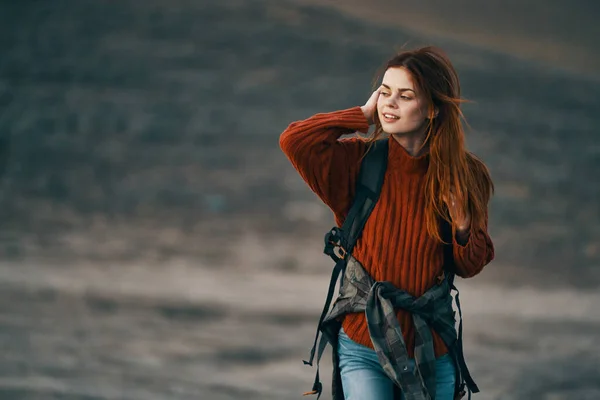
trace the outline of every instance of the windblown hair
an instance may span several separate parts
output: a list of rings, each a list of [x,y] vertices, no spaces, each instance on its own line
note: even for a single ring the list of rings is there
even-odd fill
[[[471,212],[471,229],[474,231],[485,226],[487,218],[487,206],[493,192],[494,188],[489,172],[483,162],[466,150],[464,129],[462,123],[464,117],[459,105],[465,101],[460,98],[460,85],[458,75],[447,56],[440,49],[433,47],[424,47],[415,50],[402,52],[388,61],[383,72],[391,68],[404,68],[410,73],[414,84],[428,102],[428,119],[427,134],[423,145],[429,147],[430,158],[428,170],[426,174],[426,206],[425,211],[427,232],[433,237],[441,241],[439,226],[439,217],[450,222],[450,216],[443,198],[450,199],[451,193],[455,196],[458,205]],[[369,140],[371,143],[386,135],[375,112],[375,132]],[[438,114],[434,116],[437,108]]]

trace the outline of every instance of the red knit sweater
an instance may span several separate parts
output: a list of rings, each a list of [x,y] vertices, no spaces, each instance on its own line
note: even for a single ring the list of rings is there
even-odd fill
[[[425,177],[429,162],[428,154],[413,158],[396,140],[390,139],[388,166],[379,200],[365,226],[361,239],[357,243],[353,254],[375,281],[387,281],[417,297],[433,286],[443,270],[443,245],[428,235],[425,226]],[[339,140],[340,136],[358,131],[366,133],[369,126],[360,106],[346,110],[316,115],[303,121],[293,122],[280,136],[280,147],[310,187],[333,212],[338,226],[342,225],[352,203],[361,159],[366,147],[365,141],[357,137]],[[465,246],[453,241],[454,259],[458,276],[469,277],[476,275],[494,256],[493,244],[485,229],[472,232]],[[343,328],[350,338],[361,344],[372,348],[364,312],[346,315],[343,322]],[[414,327],[410,313],[398,309],[398,317],[410,357],[414,357]],[[438,357],[448,351],[441,338],[433,331],[435,352]]]

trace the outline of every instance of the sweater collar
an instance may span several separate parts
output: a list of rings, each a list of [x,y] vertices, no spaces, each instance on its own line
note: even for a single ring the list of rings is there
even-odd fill
[[[390,136],[389,139],[388,164],[388,168],[408,173],[424,173],[427,171],[429,164],[429,151],[417,157],[410,155],[394,138]]]

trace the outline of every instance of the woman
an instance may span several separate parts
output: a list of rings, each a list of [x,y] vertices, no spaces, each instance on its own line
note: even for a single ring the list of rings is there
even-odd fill
[[[333,212],[337,225],[341,226],[353,201],[361,160],[373,142],[387,137],[389,142],[387,167],[380,197],[365,226],[361,237],[352,251],[352,256],[374,282],[389,282],[402,293],[418,298],[436,287],[444,275],[444,244],[440,232],[440,221],[447,221],[452,227],[452,249],[455,273],[464,278],[475,276],[494,258],[493,244],[487,232],[487,207],[494,187],[484,164],[465,149],[460,107],[460,87],[457,74],[450,61],[438,48],[426,47],[400,53],[388,61],[380,85],[363,106],[314,116],[291,124],[280,137],[280,146],[307,184]],[[365,312],[350,312],[342,316],[337,352],[342,385],[345,398],[355,400],[385,400],[394,398],[400,387],[406,397],[445,400],[454,399],[457,372],[447,344],[436,330],[430,329],[436,366],[430,374],[415,358],[415,321],[409,310],[398,308],[396,314],[412,373],[422,382],[427,382],[427,376],[435,376],[433,385],[422,384],[423,396],[413,393],[407,396],[410,386],[402,376],[391,380],[390,366],[384,368],[377,355]],[[375,133],[367,139],[357,137],[340,139],[344,135],[359,131],[365,133],[374,123]]]

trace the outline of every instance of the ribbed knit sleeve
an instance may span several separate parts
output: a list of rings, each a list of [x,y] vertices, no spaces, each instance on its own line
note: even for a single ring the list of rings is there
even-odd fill
[[[493,260],[494,256],[494,247],[491,239],[487,232],[487,214],[486,217],[486,226],[482,229],[472,232],[466,244],[462,245],[458,243],[455,236],[453,243],[453,252],[457,275],[464,278],[475,276],[483,269],[483,267]]]
[[[360,107],[355,107],[350,109],[327,113],[317,114],[305,120],[293,122],[288,127],[280,136],[280,147],[296,169],[309,186],[336,215],[346,216],[354,194],[356,181],[360,165],[360,160],[366,148],[366,143],[359,138],[337,140],[343,135],[358,131],[367,132],[369,125]]]

